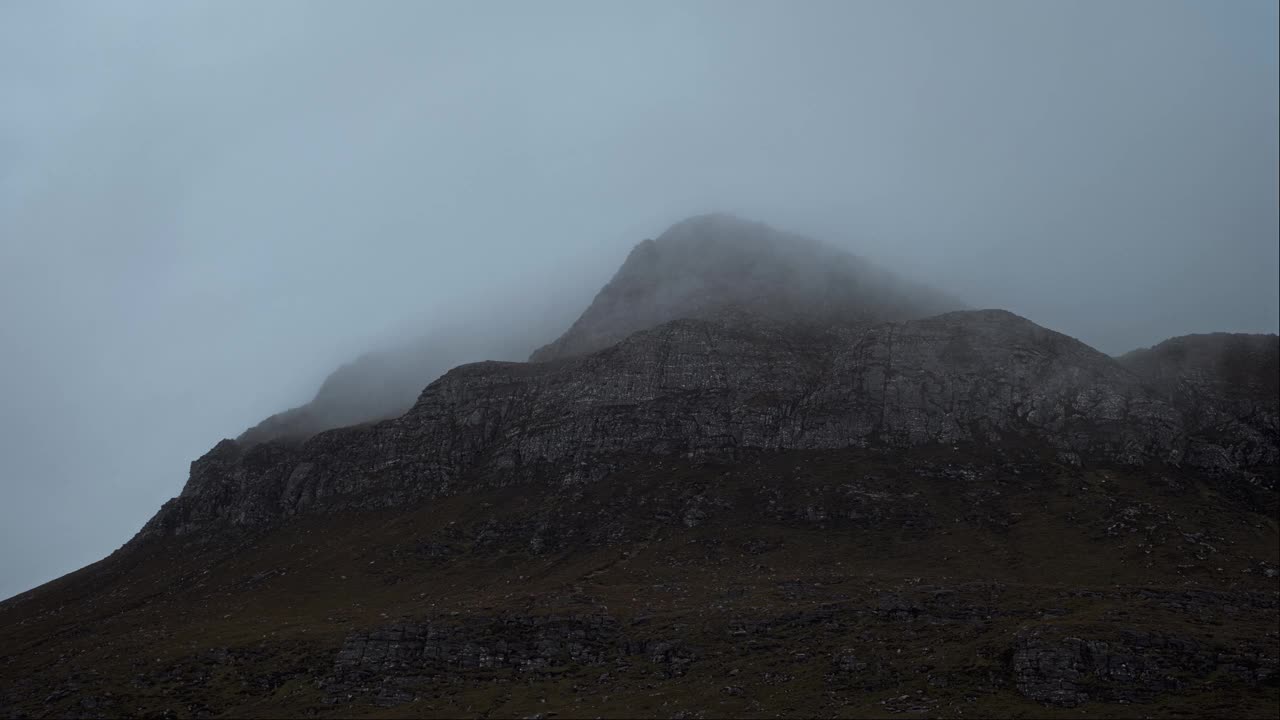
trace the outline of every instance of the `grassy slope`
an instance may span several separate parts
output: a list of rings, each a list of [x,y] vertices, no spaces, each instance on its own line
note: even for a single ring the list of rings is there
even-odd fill
[[[640,464],[594,486],[523,486],[449,498],[415,510],[305,518],[268,533],[199,544],[178,540],[113,557],[0,605],[0,714],[234,716],[561,716],[882,716],[899,712],[946,716],[1071,717],[1274,717],[1280,705],[1278,686],[1245,687],[1229,677],[1196,678],[1193,685],[1143,705],[1092,703],[1073,709],[1046,707],[1023,697],[1009,680],[1009,653],[1018,632],[1039,626],[1051,633],[1103,639],[1128,628],[1167,633],[1226,649],[1261,646],[1277,652],[1277,612],[1221,600],[1179,605],[1166,599],[1198,589],[1277,596],[1277,581],[1256,570],[1280,563],[1274,493],[1198,479],[1170,469],[1073,469],[1035,458],[1023,463],[942,448],[903,455],[865,452],[787,453],[748,458],[730,467],[676,461]],[[696,649],[697,658],[682,675],[637,656],[608,666],[565,666],[538,673],[497,670],[458,672],[425,684],[413,703],[381,708],[362,697],[331,705],[316,681],[331,671],[336,651],[348,633],[406,618],[458,624],[470,618],[566,614],[614,615],[631,637],[676,640]],[[924,611],[904,618],[886,610],[886,598],[915,604]],[[851,673],[837,669],[835,659],[852,651],[865,666]]]

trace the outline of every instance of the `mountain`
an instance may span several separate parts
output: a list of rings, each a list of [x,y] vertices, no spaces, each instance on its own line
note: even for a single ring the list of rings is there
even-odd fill
[[[1276,337],[1222,336],[1203,347],[1191,339],[1116,358],[1006,311],[967,309],[818,243],[724,216],[702,216],[641,244],[569,330],[525,363],[488,361],[457,366],[426,386],[404,415],[296,439],[224,440],[192,465],[188,483],[128,544],[103,561],[0,604],[0,714],[111,717],[125,714],[181,716],[704,717],[735,716],[1121,716],[1272,717],[1280,706],[1277,399],[1266,379]]]

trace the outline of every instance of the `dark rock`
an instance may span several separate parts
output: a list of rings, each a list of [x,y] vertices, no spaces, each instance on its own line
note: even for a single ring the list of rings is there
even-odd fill
[[[1186,454],[1198,466],[1229,470],[1241,466],[1280,465],[1277,438],[1280,434],[1280,336],[1215,333],[1172,338],[1148,349],[1134,351],[1118,358],[1120,362],[1159,389],[1187,419],[1188,430],[1193,436],[1188,443]]]
[[[247,448],[227,439],[194,464],[189,484],[140,533],[140,538],[222,525],[260,525],[325,507],[393,507],[468,489],[539,479],[568,485],[601,479],[619,456],[676,454],[731,459],[748,449],[814,449],[959,443],[1034,442],[1109,463],[1194,462],[1203,455],[1188,451],[1215,442],[1232,462],[1245,463],[1270,454],[1237,453],[1233,438],[1193,435],[1183,414],[1114,361],[1076,341],[999,310],[953,313],[914,322],[853,328],[799,329],[733,313],[713,321],[679,320],[592,355],[552,364],[482,363],[459,367],[428,387],[408,415],[376,425],[324,432],[298,447],[269,443]],[[684,524],[700,523],[708,510],[695,502],[679,516]],[[816,523],[824,510],[810,506],[801,515]]]
[[[576,615],[568,616],[510,616],[491,618],[472,617],[461,623],[435,622],[403,622],[350,635],[336,656],[332,674],[321,682],[332,703],[366,695],[382,706],[410,702],[415,696],[413,689],[463,675],[506,669],[533,675],[556,673],[561,666],[587,667],[608,665],[624,656],[639,656],[667,669],[673,675],[681,674],[697,655],[680,641],[629,639],[614,618],[602,615]],[[607,682],[607,673],[600,676],[600,682]]]
[[[1201,682],[1219,672],[1246,685],[1256,686],[1273,676],[1280,661],[1275,648],[1259,644],[1242,653],[1225,653],[1219,648],[1206,648],[1192,639],[1163,634],[1126,630],[1104,640],[1071,635],[1067,627],[1045,626],[1020,632],[1011,656],[1011,667],[1017,689],[1026,696],[1046,704],[1074,707],[1089,701],[1145,703],[1159,695],[1179,690],[1193,680]]]

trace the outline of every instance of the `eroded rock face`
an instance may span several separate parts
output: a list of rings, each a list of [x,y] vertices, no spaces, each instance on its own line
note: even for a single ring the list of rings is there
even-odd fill
[[[1275,438],[1260,452],[1240,448],[1238,436],[1199,434],[1198,422],[1117,362],[1079,342],[1004,311],[966,311],[911,322],[839,326],[778,323],[747,313],[723,313],[712,320],[679,320],[636,335],[599,353],[552,363],[480,363],[458,367],[427,388],[406,416],[374,425],[328,431],[294,447],[272,442],[252,448],[227,440],[193,464],[191,482],[144,529],[142,536],[185,532],[211,524],[255,525],[324,507],[391,507],[472,488],[533,480],[568,483],[589,481],[609,472],[611,457],[674,454],[731,458],[742,449],[813,449],[1023,440],[1046,444],[1068,459],[1093,458],[1114,462],[1201,462],[1206,447],[1215,449],[1213,467],[1249,471],[1275,456]],[[1245,438],[1244,443],[1268,442],[1267,438]]]
[[[802,236],[780,232],[768,226],[721,214],[692,217],[671,227],[657,239],[642,241],[578,320],[560,338],[534,352],[529,360],[539,362],[586,354],[612,345],[630,335],[681,318],[707,318],[729,307],[745,308],[756,315],[786,321],[833,322],[906,320],[964,308],[961,302],[897,277],[856,256]]]

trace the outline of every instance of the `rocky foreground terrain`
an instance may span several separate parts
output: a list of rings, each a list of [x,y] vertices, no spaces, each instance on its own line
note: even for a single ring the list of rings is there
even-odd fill
[[[101,562],[0,604],[0,715],[19,717],[420,717],[1274,717],[1280,708],[1280,409],[1277,336],[1193,335],[1115,359],[1006,311],[968,309],[816,243],[724,216],[705,216],[642,244],[571,329],[523,362],[483,362],[456,367],[428,386],[399,418],[318,432],[224,440],[193,464],[187,485],[131,542]]]

